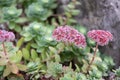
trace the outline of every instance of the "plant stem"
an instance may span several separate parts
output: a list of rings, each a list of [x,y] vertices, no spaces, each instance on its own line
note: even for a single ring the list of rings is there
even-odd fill
[[[90,62],[90,63],[87,68],[87,74],[90,69],[91,65],[92,65],[94,60],[96,56],[96,53],[98,48],[98,44],[97,43],[95,49],[94,54],[91,61]]]
[[[7,52],[6,51],[4,42],[3,41],[2,45],[5,56],[7,55]]]

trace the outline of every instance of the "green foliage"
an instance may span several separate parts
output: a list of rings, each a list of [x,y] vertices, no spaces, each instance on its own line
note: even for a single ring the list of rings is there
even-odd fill
[[[31,43],[31,47],[38,49],[37,50],[37,52],[41,52],[42,51],[46,48],[46,50],[49,46],[53,46],[56,45],[56,42],[54,41],[53,40],[51,36],[52,36],[52,30],[55,28],[51,26],[46,26],[46,28],[43,24],[36,22],[31,23],[28,27],[25,27],[23,32],[20,34],[24,36],[24,40],[28,42],[29,41],[31,41],[35,43]]]
[[[118,76],[116,77],[120,77],[120,68],[119,68],[117,70],[116,68],[115,74]]]
[[[22,53],[23,52],[19,51],[15,53],[14,52],[14,56],[13,54],[10,58],[11,61],[16,63],[20,63],[22,59]]]
[[[2,9],[3,13],[3,19],[9,21],[14,21],[15,20],[21,15],[22,11],[21,9],[16,9],[16,7],[12,7],[14,6],[10,7],[5,7]]]
[[[112,57],[105,56],[104,58],[104,62],[107,64],[110,69],[112,69],[112,67],[110,67],[115,65],[115,64],[112,58]]]
[[[65,12],[64,12],[67,17],[66,19],[66,21],[67,19],[66,24],[76,23],[76,20],[73,19],[73,16],[75,16],[79,14],[80,12],[77,8],[76,10],[76,5],[80,5],[81,4],[77,1],[73,2],[75,1],[71,1],[69,4],[64,7]]]
[[[11,73],[16,74],[18,74],[19,69],[20,71],[24,71],[28,68],[25,66],[26,65],[20,64],[22,58],[22,54],[19,52],[17,52],[17,48],[13,46],[14,45],[10,42],[5,42],[1,44],[2,46],[2,50],[0,51],[2,54],[0,56],[0,60],[1,60],[0,64],[2,73],[2,76],[5,77],[11,74]],[[6,46],[3,46],[4,45]]]
[[[50,62],[52,63],[48,63],[47,66],[47,75],[54,77],[58,77],[56,76],[60,74],[63,72],[62,68],[62,64],[56,63]]]
[[[101,53],[97,49],[97,54],[93,63],[91,66],[89,71],[87,73],[87,68],[93,56],[94,50],[95,42],[89,39],[87,39],[87,44],[88,44],[85,49],[80,48],[73,45],[66,44],[62,42],[56,42],[52,37],[52,33],[56,26],[61,25],[72,25],[77,23],[77,21],[72,18],[80,13],[80,12],[77,8],[76,10],[76,5],[80,5],[80,4],[77,0],[73,0],[68,3],[68,5],[64,6],[64,13],[60,14],[56,14],[56,11],[52,11],[57,9],[57,0],[0,0],[0,5],[2,13],[0,13],[1,18],[0,22],[5,23],[6,23],[7,27],[13,31],[16,32],[16,40],[14,43],[14,47],[11,42],[7,42],[5,43],[5,47],[7,54],[8,55],[4,55],[4,50],[1,42],[0,47],[0,77],[6,78],[6,76],[8,80],[24,80],[25,76],[29,78],[29,80],[78,80],[102,80],[106,73],[107,74],[113,68],[114,64],[113,60],[112,58],[107,56],[101,57]],[[87,30],[85,27],[77,25],[73,27],[86,36]],[[116,71],[115,69],[115,73],[119,78],[120,71],[118,68]]]
[[[115,80],[119,80],[120,78],[120,67],[117,69],[112,71],[114,71],[114,74]]]
[[[28,50],[25,48],[22,49],[23,57],[25,60],[29,60],[30,59],[30,55]]]
[[[4,42],[6,49],[6,50],[9,54],[10,55],[14,54],[17,50],[18,52],[18,48],[12,45],[14,44],[10,42],[6,42],[5,44]],[[3,47],[1,42],[0,45],[0,52],[3,52]]]
[[[68,67],[63,67],[64,72],[64,76],[59,79],[62,80],[87,80],[87,76],[85,76],[85,74],[78,72],[80,71],[77,72],[76,70],[76,72],[72,70],[70,66]]]
[[[41,5],[38,3],[31,3],[33,4],[29,5],[28,9],[26,11],[27,16],[30,18],[37,19],[43,21],[47,19],[51,14],[51,10],[50,12],[49,10],[45,8]]]
[[[5,68],[5,66],[0,66],[0,75],[1,77]]]
[[[106,72],[108,69],[108,67],[105,62],[99,62],[98,61],[97,66],[100,71]]]
[[[33,48],[31,51],[31,58],[34,62],[38,57],[38,54]]]
[[[14,29],[15,31],[20,32],[21,30],[21,29],[20,25],[19,25],[15,23],[16,19],[18,22],[17,18],[18,20],[19,18],[22,13],[22,9],[18,9],[14,6],[9,6],[11,7],[3,7],[2,10],[2,14],[0,14],[1,20],[0,22],[8,22],[9,24],[8,28],[10,29]]]
[[[56,0],[36,0],[40,3],[39,4],[46,8],[51,9],[53,9],[57,7],[57,4],[52,4],[56,2]]]
[[[64,74],[66,75],[62,78],[59,79],[62,80],[74,80],[74,78],[71,78],[73,77],[69,74]]]
[[[100,58],[100,53],[101,52],[97,51],[97,55],[95,59],[93,65],[92,63],[91,68],[88,75],[84,74],[85,72],[86,74],[86,69],[90,62],[93,56],[93,54],[90,54],[90,49],[92,49],[93,52],[94,50],[94,48],[91,48],[88,46],[94,46],[94,44],[90,45],[89,45],[84,49],[82,49],[72,45],[67,45],[63,43],[55,43],[55,41],[51,38],[52,39],[47,39],[47,37],[49,38],[51,36],[53,28],[48,27],[48,26],[45,27],[43,24],[35,22],[29,25],[29,26],[25,28],[22,34],[24,37],[25,41],[30,42],[31,42],[31,48],[35,48],[30,50],[30,47],[29,49],[25,48],[22,49],[23,57],[23,58],[25,61],[29,61],[29,63],[25,63],[28,65],[28,71],[26,71],[30,74],[32,74],[31,78],[37,79],[39,74],[39,78],[43,74],[48,78],[52,77],[52,78],[56,79],[59,78],[62,80],[66,79],[73,80],[73,79],[78,80],[90,79],[91,80],[97,80],[102,79],[102,75],[103,76],[107,73],[109,69],[111,69],[114,64],[112,58],[108,57]],[[72,70],[71,66],[64,70],[64,66],[61,64],[58,63],[61,62],[61,63],[68,62],[72,62],[70,61],[75,60],[74,64],[78,64],[74,66],[76,66],[76,71]],[[83,32],[85,35],[86,31],[85,28],[78,26],[80,27],[74,27],[80,31],[82,29],[85,31]],[[30,36],[31,39],[26,40],[27,37]],[[45,61],[47,64],[48,65],[43,64]],[[22,40],[21,43],[18,41],[21,46]],[[61,78],[60,75],[63,74],[63,75]],[[47,32],[46,34],[46,30],[49,30]],[[46,37],[46,35],[50,35],[49,36]],[[39,73],[41,72],[42,74],[40,75]],[[92,43],[88,41],[89,42],[88,44]],[[30,35],[26,35],[27,34],[28,34]],[[43,38],[43,42],[42,40]],[[80,72],[82,73],[79,73]],[[80,76],[81,75],[83,76]],[[36,77],[37,75],[37,78]],[[47,29],[46,28],[47,27]]]
[[[35,22],[31,23],[27,28],[26,26],[24,30],[21,34],[25,37],[25,41],[29,41],[33,39],[38,37],[39,36],[40,36],[40,38],[43,33],[42,26],[44,28],[42,24],[40,23]]]
[[[0,0],[0,6],[3,6],[1,7],[5,6],[9,6],[15,2],[17,0]]]
[[[92,78],[101,79],[102,77],[102,72],[98,70],[95,70],[95,69],[89,72],[89,73]]]

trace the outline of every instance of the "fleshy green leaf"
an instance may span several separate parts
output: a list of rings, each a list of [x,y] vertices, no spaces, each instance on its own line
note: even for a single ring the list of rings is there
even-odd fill
[[[21,17],[16,20],[14,21],[17,23],[21,23],[19,24],[27,22],[29,20],[25,17]]]
[[[17,64],[18,69],[22,71],[26,71],[27,70],[27,66],[22,64]]]
[[[31,51],[31,57],[34,61],[35,60],[39,57],[38,56],[37,52],[33,49]]]
[[[30,60],[30,55],[29,51],[25,48],[22,49],[23,56],[25,60]]]
[[[20,50],[12,56],[10,58],[11,61],[15,63],[19,63],[22,59],[22,52]]]
[[[61,61],[60,56],[61,55],[55,54],[55,60],[56,62],[60,62]]]
[[[17,45],[18,48],[20,48],[24,41],[24,40],[23,36],[22,38],[18,40]]]

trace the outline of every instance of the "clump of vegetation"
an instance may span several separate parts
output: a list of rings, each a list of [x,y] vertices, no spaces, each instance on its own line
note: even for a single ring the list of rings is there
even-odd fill
[[[64,13],[58,14],[55,11],[58,5],[57,4],[57,0],[0,0],[0,11],[3,13],[0,13],[0,23],[3,23],[7,30],[10,30],[10,32],[4,30],[0,30],[0,53],[1,51],[0,58],[0,79],[7,80],[62,80],[100,80],[104,78],[105,77],[109,76],[108,72],[112,71],[115,73],[114,78],[119,79],[120,70],[119,69],[113,70],[114,62],[112,58],[107,56],[101,57],[102,55],[98,49],[98,45],[101,46],[107,45],[112,39],[114,37],[109,31],[99,30],[94,30],[87,32],[86,28],[82,26],[73,26],[73,24],[77,25],[77,22],[73,17],[79,14],[79,10],[75,9],[76,5],[80,5],[79,1],[74,0],[69,2],[67,6],[65,6],[64,11]]]

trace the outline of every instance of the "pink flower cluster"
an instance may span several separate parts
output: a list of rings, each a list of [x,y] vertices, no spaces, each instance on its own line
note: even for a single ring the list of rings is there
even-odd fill
[[[9,32],[4,30],[0,30],[0,42],[9,41],[13,41],[15,38],[15,36],[13,32]]]
[[[88,37],[92,39],[96,42],[98,43],[96,44],[103,46],[107,44],[108,44],[109,41],[112,41],[113,37],[113,36],[109,31],[99,30],[91,30],[93,31],[89,31],[87,35],[88,35]]]
[[[76,30],[75,29],[70,27],[71,26],[61,26],[57,28],[53,31],[53,38],[58,41],[62,41],[66,43],[66,42],[69,43],[73,43],[77,46],[79,47],[83,47],[83,49],[86,45],[86,41],[84,35],[80,33]]]

